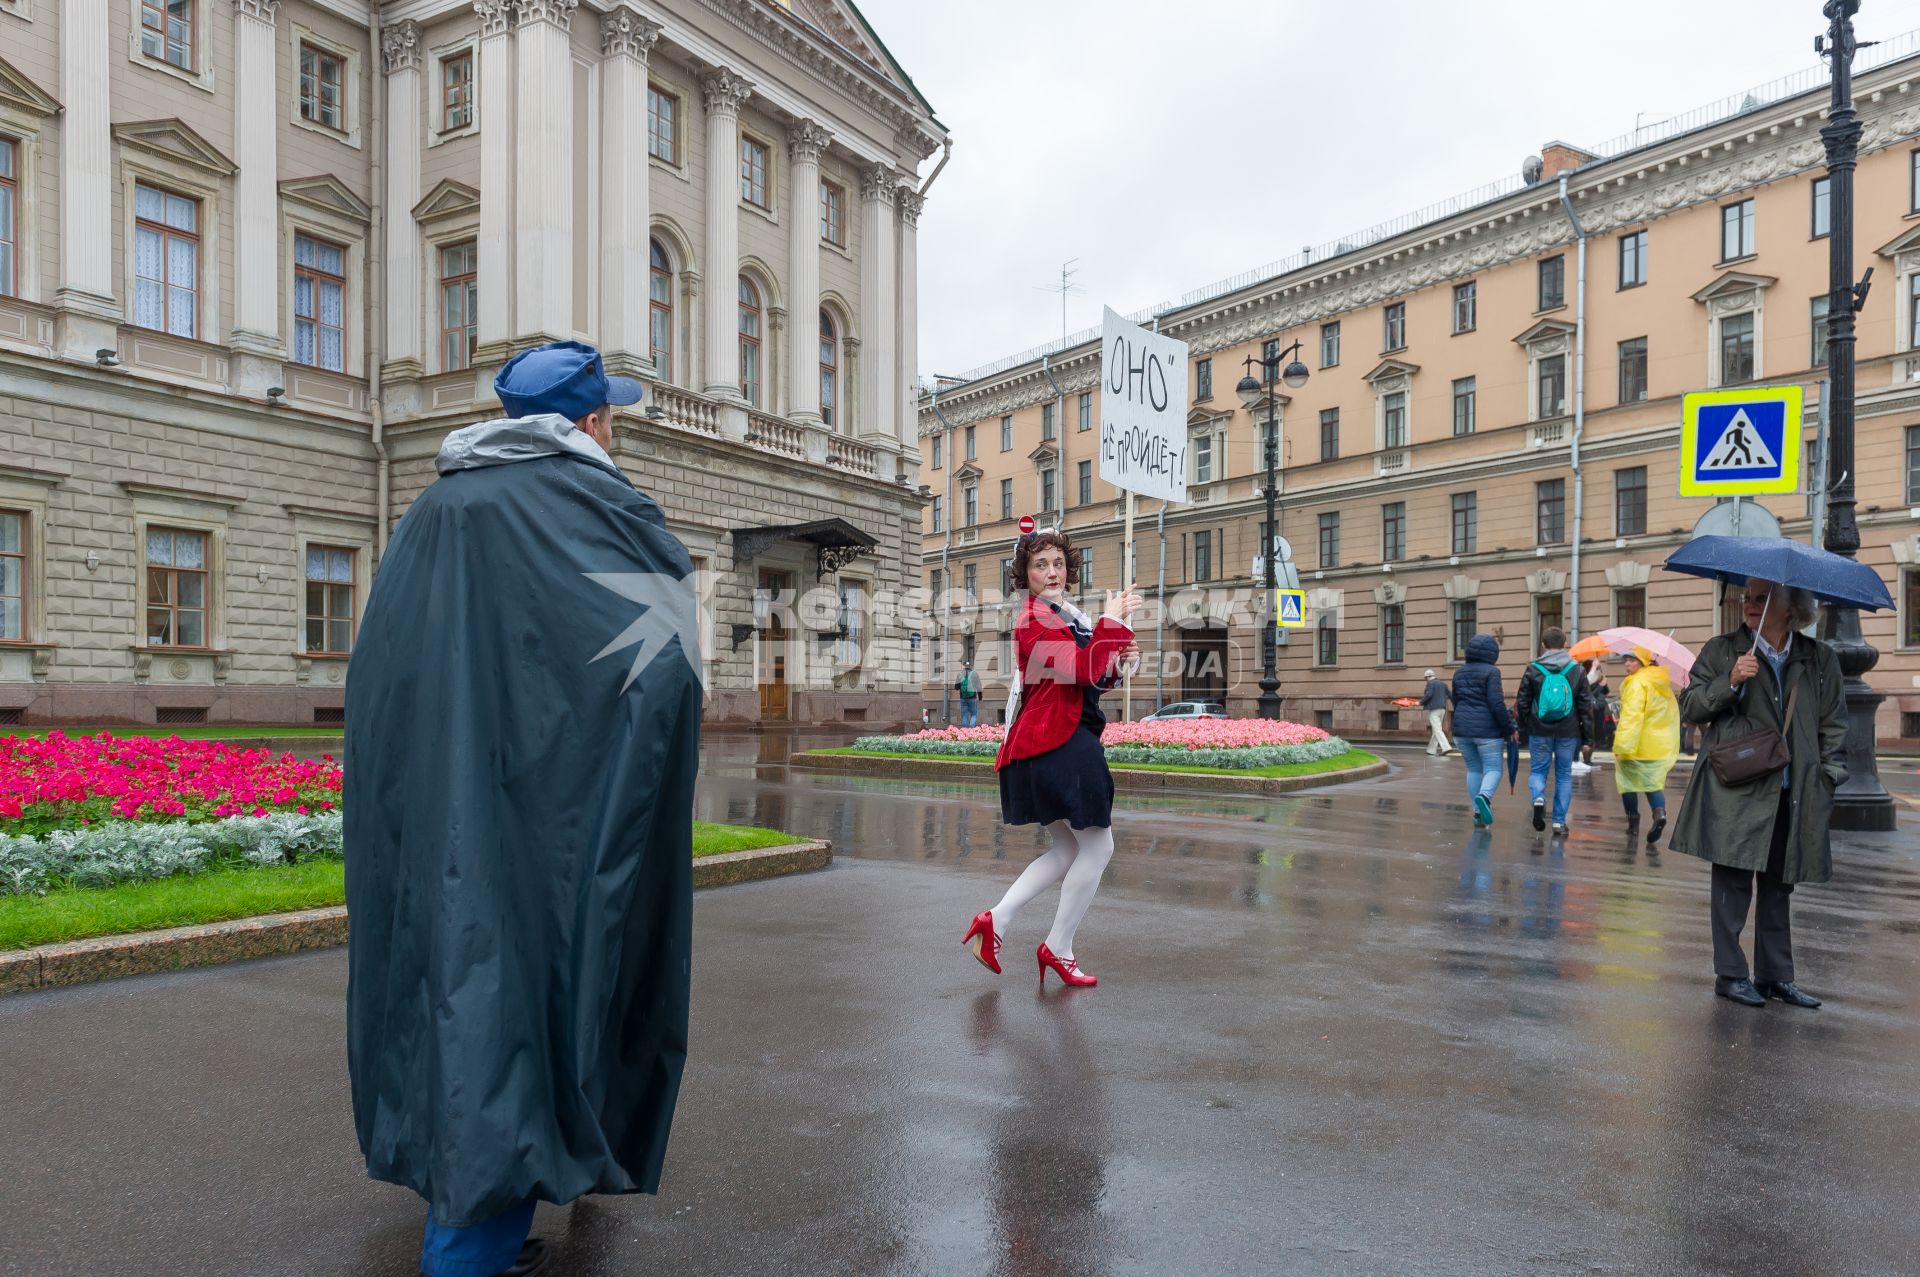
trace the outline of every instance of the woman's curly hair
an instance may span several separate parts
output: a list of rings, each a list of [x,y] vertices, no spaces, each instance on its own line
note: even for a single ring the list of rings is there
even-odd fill
[[[1081,551],[1073,547],[1069,536],[1063,532],[1049,530],[1023,535],[1017,543],[1007,588],[1008,592],[1029,590],[1029,574],[1032,557],[1046,548],[1059,548],[1066,558],[1066,584],[1071,587],[1078,583],[1081,569]]]

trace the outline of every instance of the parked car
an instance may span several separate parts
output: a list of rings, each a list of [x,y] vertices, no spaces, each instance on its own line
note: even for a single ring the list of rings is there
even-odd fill
[[[1193,701],[1184,701],[1169,704],[1146,716],[1143,721],[1175,719],[1225,719],[1229,717],[1223,705],[1215,702]]]

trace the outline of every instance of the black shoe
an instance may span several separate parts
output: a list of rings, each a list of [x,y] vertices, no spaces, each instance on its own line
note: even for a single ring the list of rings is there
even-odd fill
[[[1725,977],[1716,977],[1715,990],[1717,995],[1750,1007],[1765,1007],[1767,999],[1755,986],[1749,978],[1733,979]]]
[[[548,1243],[542,1239],[529,1239],[521,1248],[515,1263],[495,1277],[529,1277],[544,1270],[552,1258],[552,1253]]]
[[[1567,836],[1569,832],[1569,825],[1565,822],[1555,822],[1552,828],[1554,835],[1561,837]]]
[[[1546,827],[1545,804],[1541,802],[1535,802],[1532,806],[1532,820],[1533,828],[1537,831],[1544,831]]]
[[[1756,990],[1765,997],[1776,999],[1793,1006],[1809,1009],[1816,1008],[1822,1005],[1821,1000],[1801,990],[1794,982],[1760,982],[1755,985]]]
[[[1626,833],[1629,840],[1634,840],[1638,838],[1640,830],[1640,824],[1637,812],[1627,818]]]
[[[1664,814],[1656,817],[1648,832],[1646,840],[1649,846],[1656,845],[1667,824]]]

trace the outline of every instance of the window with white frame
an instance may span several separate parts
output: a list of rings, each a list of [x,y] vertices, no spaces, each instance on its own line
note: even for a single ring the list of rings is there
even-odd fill
[[[1811,208],[1810,212],[1811,238],[1825,238],[1831,234],[1831,177],[1815,177],[1810,186]]]
[[[1537,417],[1542,419],[1563,415],[1566,410],[1566,357],[1562,353],[1540,357],[1536,362]]]
[[[1920,271],[1908,277],[1906,303],[1908,314],[1907,326],[1908,350],[1920,351]]]
[[[1391,352],[1403,349],[1406,344],[1406,307],[1404,302],[1397,302],[1386,305],[1383,310],[1383,352]]]
[[[0,508],[0,640],[22,640],[27,637],[26,624],[28,613],[28,517],[24,512]]]
[[[1092,424],[1092,394],[1088,392],[1079,394],[1077,405],[1077,430],[1081,432],[1090,431]]]
[[[209,572],[208,535],[204,532],[154,526],[147,527],[145,551],[146,605],[145,641],[148,646],[202,648],[208,646]]]
[[[189,72],[196,70],[195,44],[197,15],[195,0],[141,0],[140,15],[140,42],[143,55]]]
[[[842,579],[838,585],[837,627],[841,635],[839,643],[838,664],[846,668],[857,668],[862,664],[865,642],[866,599],[867,587],[864,582]]]
[[[301,41],[298,53],[298,108],[301,119],[335,131],[345,132],[345,103],[346,58],[308,41]]]
[[[13,139],[0,137],[0,296],[18,296],[17,283],[20,211],[19,174],[19,146]]]
[[[305,570],[305,648],[306,652],[343,655],[351,652],[355,629],[356,551],[352,548],[312,543],[307,546]]]
[[[944,531],[943,514],[944,516],[943,497],[936,495],[931,498],[930,510],[931,522],[931,532],[938,533]]]
[[[757,139],[743,135],[739,141],[740,185],[742,199],[763,210],[770,208],[769,183],[771,152],[769,147]]]
[[[294,235],[294,335],[293,362],[337,372],[344,371],[346,364],[346,248],[305,234]]]
[[[439,131],[452,132],[470,127],[474,121],[474,82],[475,57],[472,48],[465,48],[442,59],[440,63],[439,88]]]
[[[1755,218],[1755,201],[1750,198],[1722,207],[1722,261],[1730,261],[1753,256],[1756,251]]]
[[[1382,398],[1382,444],[1384,448],[1393,449],[1405,447],[1408,441],[1407,404],[1407,393],[1402,390],[1385,394]]]
[[[1477,383],[1475,377],[1466,377],[1452,381],[1452,431],[1455,436],[1475,434],[1477,407]]]
[[[1040,472],[1041,508],[1043,513],[1054,513],[1056,508],[1056,475],[1054,469],[1050,466]]]
[[[1210,433],[1202,433],[1194,437],[1194,472],[1193,483],[1198,484],[1210,483],[1214,477],[1214,439]]]
[[[1829,314],[1830,296],[1822,295],[1810,299],[1811,343],[1809,366],[1815,368],[1827,367],[1829,360]]]
[[[1000,483],[1000,519],[1010,519],[1014,517],[1014,481],[1010,478],[1001,478]]]
[[[200,225],[200,201],[168,192],[142,182],[135,185],[134,306],[132,321],[137,326],[191,339],[198,336]]]
[[[1320,326],[1320,365],[1323,369],[1338,366],[1340,362],[1340,348],[1341,326],[1337,320]]]
[[[1077,463],[1077,488],[1078,504],[1082,506],[1091,505],[1093,498],[1093,476],[1092,469],[1093,463],[1089,460],[1082,460]]]
[[[836,183],[823,179],[820,184],[820,234],[822,239],[838,247],[846,247],[846,190]]]
[[[1722,316],[1718,323],[1719,385],[1732,385],[1753,381],[1756,376],[1756,317],[1752,311]]]
[[[1642,402],[1648,398],[1648,339],[1643,336],[1618,342],[1618,400],[1622,403]]]
[[[1013,419],[1011,415],[1003,415],[1000,419],[1000,451],[1004,452],[1011,451],[1013,446]]]
[[[1472,331],[1477,327],[1477,281],[1468,281],[1454,286],[1452,293],[1452,331],[1455,335]]]
[[[679,166],[681,151],[680,136],[681,102],[679,96],[653,83],[648,84],[648,124],[647,145],[650,156],[670,165]]]
[[[967,483],[962,487],[963,505],[963,527],[970,528],[977,526],[978,518],[978,488],[976,483]]]

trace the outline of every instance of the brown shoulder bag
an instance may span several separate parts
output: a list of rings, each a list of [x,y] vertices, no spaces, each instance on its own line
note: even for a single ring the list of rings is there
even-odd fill
[[[1790,750],[1782,731],[1769,727],[1715,744],[1707,750],[1708,762],[1720,782],[1727,786],[1740,786],[1778,773],[1790,764]],[[1801,679],[1796,679],[1787,701],[1785,723],[1791,728]]]

